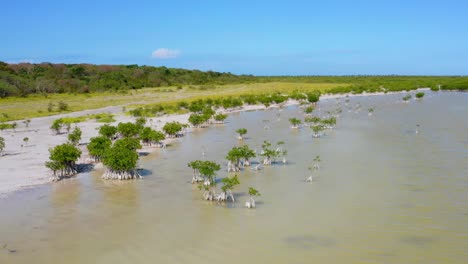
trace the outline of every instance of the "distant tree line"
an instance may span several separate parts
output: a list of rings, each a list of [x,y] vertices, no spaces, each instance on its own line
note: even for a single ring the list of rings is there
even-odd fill
[[[71,93],[84,93],[106,91],[123,91],[148,87],[176,86],[181,87],[187,85],[219,85],[237,83],[272,82],[325,83],[342,83],[343,86],[334,88],[328,92],[335,93],[353,92],[358,93],[365,92],[413,90],[419,88],[430,88],[434,90],[468,90],[468,76],[405,76],[393,75],[379,76],[365,75],[343,76],[269,76],[235,75],[231,73],[224,73],[209,71],[190,70],[173,68],[132,65],[103,65],[81,64],[57,64],[47,63],[33,64],[29,63],[9,64],[0,61],[0,97],[17,96],[26,96],[30,94]]]
[[[343,75],[341,76],[261,76],[257,77],[263,82],[287,82],[310,83],[340,83],[344,84],[326,91],[330,93],[343,93],[352,92],[356,93],[369,92],[377,92],[410,90],[414,90],[420,88],[430,88],[433,90],[468,90],[468,76],[414,76],[392,75],[383,75],[379,76],[373,75]]]
[[[29,94],[72,93],[83,93],[105,91],[113,91],[137,89],[149,87],[218,84],[241,83],[255,81],[255,77],[248,75],[236,75],[229,73],[224,73],[209,71],[190,70],[161,67],[130,65],[103,65],[81,64],[57,64],[47,63],[33,64],[29,63],[9,64],[0,61],[0,97],[15,96],[25,96]]]

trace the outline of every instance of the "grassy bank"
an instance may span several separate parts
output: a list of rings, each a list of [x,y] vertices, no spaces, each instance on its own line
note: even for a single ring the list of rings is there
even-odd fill
[[[27,97],[9,97],[0,99],[0,122],[53,115],[61,113],[71,112],[89,109],[95,109],[110,106],[118,106],[141,105],[156,103],[169,103],[182,100],[194,100],[205,97],[209,95],[224,96],[234,96],[248,93],[257,94],[279,92],[289,92],[295,90],[306,91],[315,91],[326,92],[337,87],[346,86],[346,84],[338,83],[307,83],[274,82],[270,83],[237,84],[229,85],[212,85],[175,87],[173,86],[153,88],[147,88],[117,92],[87,93],[89,94],[50,94],[46,97],[42,95],[31,95]],[[60,111],[59,106],[60,102],[67,104],[67,111]]]
[[[113,91],[82,93],[67,93],[31,94],[26,97],[12,97],[0,98],[0,122],[11,121],[90,109],[96,109],[111,106],[124,106],[130,108],[159,104],[169,106],[184,101],[188,102],[209,97],[213,99],[229,97],[236,97],[250,95],[299,92],[342,93],[385,92],[408,90],[413,90],[424,87],[436,90],[460,90],[464,91],[468,89],[468,77],[446,76],[321,76],[289,77],[255,77],[257,82],[247,83],[218,85],[214,84],[192,85],[183,85]]]

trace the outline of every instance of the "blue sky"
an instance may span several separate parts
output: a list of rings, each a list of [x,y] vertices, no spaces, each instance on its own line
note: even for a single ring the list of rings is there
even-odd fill
[[[261,75],[332,75],[355,74],[468,75],[468,1],[398,1],[311,1],[242,1],[176,1],[121,1],[115,0],[87,1],[30,1],[3,1],[0,11],[3,22],[0,32],[0,60],[10,62],[28,61],[33,62],[91,63],[102,64],[133,64],[175,67]]]

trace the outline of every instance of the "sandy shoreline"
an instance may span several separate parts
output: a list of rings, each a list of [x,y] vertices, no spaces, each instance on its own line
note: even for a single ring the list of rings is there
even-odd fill
[[[52,116],[35,118],[31,119],[31,122],[27,128],[21,121],[17,121],[18,125],[15,131],[10,130],[1,132],[1,136],[5,138],[6,147],[2,157],[0,157],[0,197],[5,196],[19,190],[42,184],[51,182],[51,173],[44,165],[49,156],[49,148],[67,142],[67,134],[63,134],[57,135],[50,130],[50,125],[57,119],[63,117],[81,116],[89,114],[102,113],[113,113],[116,121],[110,124],[115,125],[121,122],[133,122],[135,118],[123,114],[121,106],[113,106],[99,109],[88,110]],[[80,147],[83,153],[78,163],[88,163],[86,145],[89,142],[90,138],[98,135],[97,129],[104,124],[93,121],[86,121],[77,125],[82,131],[82,138]],[[188,123],[189,113],[148,118],[147,125],[157,130],[161,130],[165,123],[175,121],[183,123]],[[320,101],[331,99],[346,97],[383,95],[386,93],[365,93],[361,94],[352,94],[322,95]],[[228,114],[236,112],[260,110],[266,109],[265,105],[245,105],[239,109],[218,111]],[[294,100],[288,100],[283,106],[300,104]],[[150,151],[155,149],[150,147],[144,147],[142,151]],[[409,93],[407,91],[393,92],[387,94]],[[29,139],[27,145],[23,140],[27,136]],[[273,105],[268,108],[280,107],[277,105]],[[428,90],[428,88],[417,89],[420,90]]]

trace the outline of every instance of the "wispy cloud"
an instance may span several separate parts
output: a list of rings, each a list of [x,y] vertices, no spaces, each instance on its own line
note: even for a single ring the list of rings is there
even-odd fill
[[[181,53],[179,50],[175,49],[161,48],[159,48],[154,51],[153,51],[151,56],[152,58],[163,59],[168,59],[175,58],[179,57]]]

